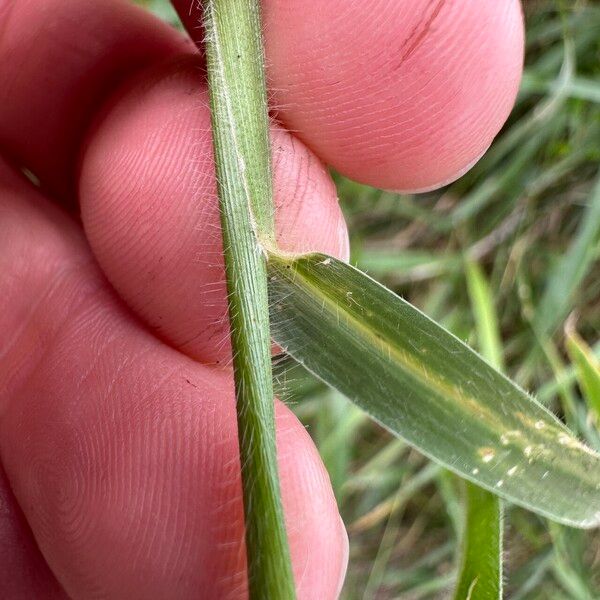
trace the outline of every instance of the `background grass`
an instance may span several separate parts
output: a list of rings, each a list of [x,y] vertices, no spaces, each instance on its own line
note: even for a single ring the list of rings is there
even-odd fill
[[[589,345],[597,357],[600,353],[600,2],[584,1],[525,1],[528,33],[526,70],[517,105],[511,118],[484,159],[457,183],[439,191],[414,197],[379,191],[336,176],[339,194],[351,233],[354,262],[473,345],[478,345],[477,332],[484,330],[466,278],[474,262],[489,285],[494,313],[483,317],[497,322],[505,371],[569,423],[593,446],[600,448],[592,399],[586,397],[587,386],[566,350],[566,338]],[[328,469],[351,538],[350,564],[344,594],[346,599],[446,598],[454,582],[463,516],[461,482],[370,422],[361,412],[286,360],[276,366],[278,392],[291,404],[316,441]],[[600,599],[600,532],[581,532],[554,525],[528,512],[509,506],[506,513],[505,596],[512,599]],[[165,0],[141,2],[175,24],[177,19]]]

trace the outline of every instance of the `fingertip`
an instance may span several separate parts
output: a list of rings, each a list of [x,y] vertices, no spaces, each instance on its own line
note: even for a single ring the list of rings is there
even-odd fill
[[[342,214],[337,196],[337,189],[325,165],[297,139],[290,133],[280,128],[273,128],[271,132],[273,158],[274,196],[276,204],[275,216],[278,246],[284,251],[295,253],[318,252],[329,254],[347,261],[350,253],[348,229]]]
[[[286,2],[265,1],[266,54],[279,118],[329,164],[348,177],[387,190],[425,190],[456,179],[487,148],[504,123],[514,103],[522,71],[524,43],[523,18],[519,1],[473,0],[415,0],[392,3],[382,0],[369,3],[340,0],[327,2],[291,0]]]
[[[0,590],[2,597],[8,600],[25,600],[33,598],[42,598],[46,600],[67,600],[66,594],[64,594],[41,554],[30,529],[12,493],[2,465],[0,465],[0,565]]]
[[[78,0],[20,0],[0,3],[0,95],[0,129],[2,133],[2,150],[36,174],[43,188],[51,191],[54,197],[69,199],[74,191],[74,167],[79,145],[94,113],[122,78],[168,56],[184,51],[189,44],[185,37],[134,3],[120,0],[104,0],[100,2],[82,2]]]
[[[339,533],[341,552],[340,569],[336,591],[336,599],[341,593],[344,585],[347,572],[349,557],[349,540],[347,531],[343,520],[340,515],[339,526],[340,526]]]
[[[112,293],[83,245],[77,226],[32,190],[15,179],[12,193],[1,196],[0,211],[11,216],[11,223],[0,222],[18,234],[18,252],[29,269],[3,272],[8,301],[0,317],[9,343],[0,356],[0,366],[12,376],[0,390],[0,455],[13,489],[45,558],[65,590],[72,597],[197,597],[198,590],[208,590],[206,598],[245,597],[244,530],[233,382],[230,370],[200,365],[156,340],[131,315]],[[339,515],[327,472],[306,430],[288,408],[276,404],[278,457],[285,514],[299,599],[334,600],[345,558]],[[16,245],[0,235],[1,256],[10,256]]]
[[[410,188],[394,189],[390,191],[400,194],[421,194],[434,191],[443,187],[450,185],[467,173],[483,158],[489,148],[489,145],[484,148],[485,149],[470,162],[458,170],[453,171],[442,179],[440,180],[432,180],[432,182],[420,188]]]
[[[82,161],[80,192],[83,222],[92,248],[107,277],[132,309],[163,339],[184,352],[204,362],[223,362],[229,359],[227,310],[219,213],[214,170],[207,91],[197,62],[188,57],[149,70],[127,85],[110,103],[103,118],[92,134]],[[333,183],[324,165],[295,136],[274,125],[272,129],[276,228],[281,248],[291,251],[321,251],[348,258],[348,236]]]
[[[298,597],[304,600],[333,600],[337,598],[345,575],[348,558],[348,538],[340,516],[327,471],[308,433],[292,412],[282,402],[276,406],[277,424],[278,457],[288,536]]]

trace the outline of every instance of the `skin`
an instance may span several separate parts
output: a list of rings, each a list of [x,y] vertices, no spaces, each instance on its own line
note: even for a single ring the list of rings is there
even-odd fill
[[[186,38],[124,0],[85,2],[77,0],[18,0],[0,3],[0,310],[0,584],[3,598],[242,598],[246,597],[242,510],[232,380],[229,363],[221,251],[205,83],[197,50],[199,8],[188,0],[174,2],[191,34]],[[522,67],[522,17],[517,0],[445,0],[264,0],[265,39],[274,118],[272,133],[279,243],[288,250],[322,250],[347,259],[347,233],[325,162],[357,180],[392,189],[425,189],[455,178],[483,153],[507,117],[515,96]],[[336,598],[346,569],[348,543],[327,475],[307,432],[286,407],[277,402],[277,436],[284,505],[299,599]],[[36,174],[41,185],[35,186],[21,174],[21,166]]]

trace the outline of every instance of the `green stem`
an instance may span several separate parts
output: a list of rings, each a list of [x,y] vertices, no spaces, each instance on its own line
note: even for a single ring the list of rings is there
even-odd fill
[[[205,5],[206,48],[214,146],[228,295],[246,531],[246,542],[250,599],[293,599],[295,590],[283,515],[277,471],[266,265],[266,249],[274,243],[274,227],[267,102],[259,4],[259,0],[208,0]]]

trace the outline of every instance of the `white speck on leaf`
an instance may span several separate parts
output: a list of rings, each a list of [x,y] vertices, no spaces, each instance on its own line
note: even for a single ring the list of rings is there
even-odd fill
[[[492,461],[495,456],[495,452],[492,448],[486,447],[478,449],[478,452],[481,457],[481,458],[484,463],[488,463]]]

